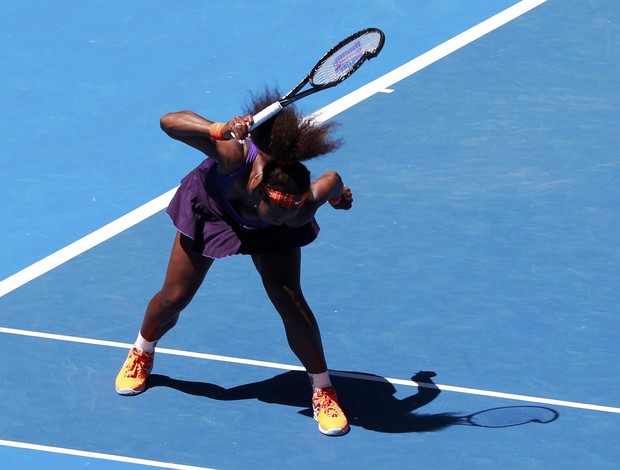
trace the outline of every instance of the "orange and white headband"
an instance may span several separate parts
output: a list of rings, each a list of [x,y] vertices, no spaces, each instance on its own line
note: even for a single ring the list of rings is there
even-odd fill
[[[280,191],[272,189],[265,185],[264,188],[265,192],[271,201],[276,205],[285,209],[301,208],[306,201],[308,196],[307,193],[299,194],[295,194],[287,193]]]

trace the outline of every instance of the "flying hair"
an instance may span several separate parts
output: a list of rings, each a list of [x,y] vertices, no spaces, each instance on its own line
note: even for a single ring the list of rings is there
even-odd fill
[[[252,139],[259,149],[275,160],[282,163],[289,163],[309,160],[336,151],[343,143],[332,135],[337,124],[335,122],[319,123],[311,119],[304,119],[300,112],[292,105],[285,107],[282,111],[259,126],[252,130]],[[245,112],[249,114],[255,114],[281,97],[280,91],[275,88],[265,88],[262,93],[250,96],[250,102],[246,107]]]

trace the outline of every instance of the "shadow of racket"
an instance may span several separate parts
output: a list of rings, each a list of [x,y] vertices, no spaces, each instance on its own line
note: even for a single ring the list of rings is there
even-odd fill
[[[467,424],[472,426],[488,428],[502,428],[518,426],[533,423],[547,424],[556,420],[560,416],[557,411],[550,408],[538,406],[509,406],[505,407],[499,407],[480,411],[467,416],[462,417],[462,424]]]

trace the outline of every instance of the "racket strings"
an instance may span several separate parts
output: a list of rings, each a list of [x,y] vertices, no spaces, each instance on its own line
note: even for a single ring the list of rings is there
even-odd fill
[[[370,31],[352,39],[331,51],[316,68],[311,76],[310,81],[313,86],[323,86],[339,82],[347,77],[357,69],[358,66],[368,58],[376,55],[382,45],[383,41],[382,35],[378,32]]]

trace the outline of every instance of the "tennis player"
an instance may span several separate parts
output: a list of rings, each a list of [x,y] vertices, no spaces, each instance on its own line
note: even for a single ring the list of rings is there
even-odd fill
[[[180,313],[191,301],[215,259],[237,254],[250,255],[262,281],[267,294],[282,319],[289,345],[307,371],[313,391],[312,408],[321,433],[333,436],[347,434],[349,427],[330,380],[318,324],[304,297],[300,284],[301,247],[315,240],[319,232],[315,217],[318,208],[328,202],[334,209],[349,210],[352,205],[352,193],[336,172],[327,172],[312,183],[309,171],[301,162],[336,150],[341,143],[333,137],[333,123],[318,124],[304,120],[294,107],[290,106],[249,133],[253,122],[252,115],[277,99],[277,91],[266,91],[254,97],[246,115],[234,117],[227,123],[215,123],[190,111],[170,113],[161,118],[161,128],[170,136],[204,153],[208,158],[183,179],[167,210],[177,230],[163,287],[148,304],[138,337],[116,379],[116,391],[122,395],[134,395],[145,391],[147,377],[152,370],[156,343],[178,322]]]

